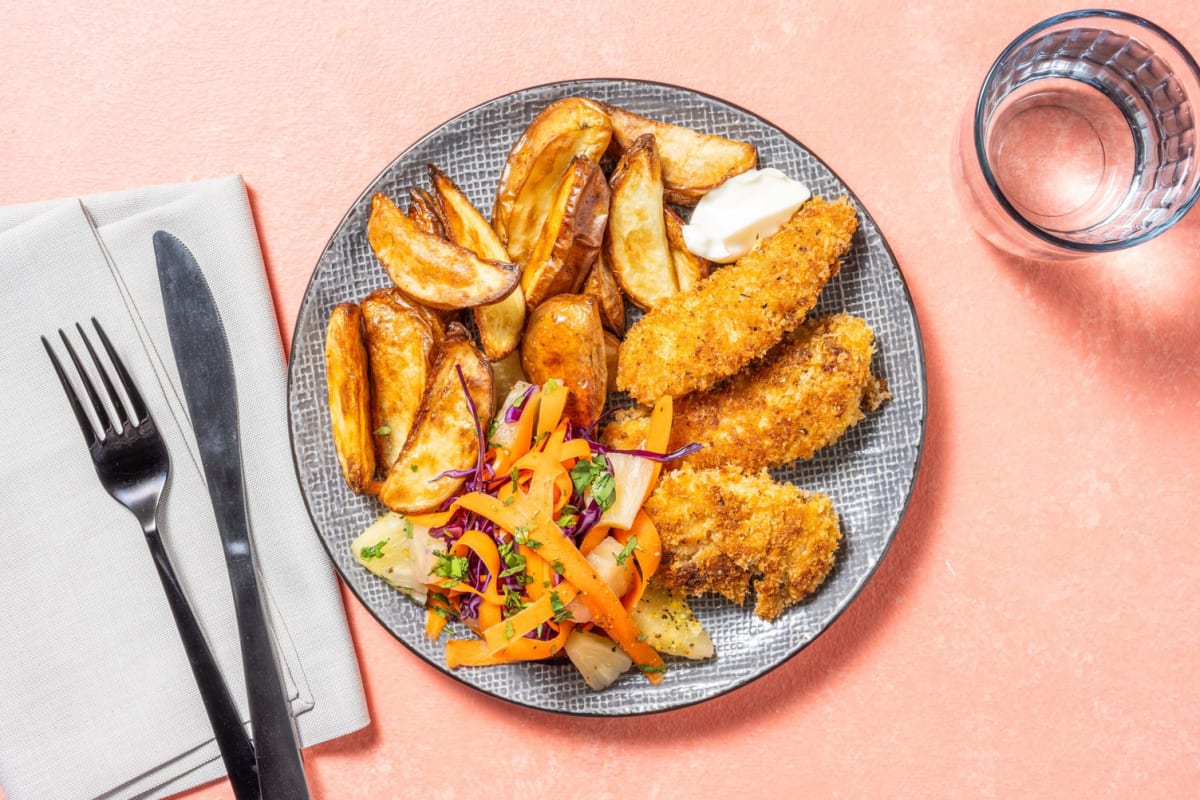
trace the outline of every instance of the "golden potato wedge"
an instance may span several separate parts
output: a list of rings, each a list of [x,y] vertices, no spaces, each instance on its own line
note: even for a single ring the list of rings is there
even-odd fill
[[[522,365],[530,381],[539,385],[552,378],[562,382],[570,392],[564,413],[572,423],[585,427],[595,422],[602,412],[606,399],[608,385],[606,351],[598,307],[593,299],[580,294],[561,294],[548,299],[531,312],[521,347]]]
[[[507,296],[518,285],[520,274],[515,264],[485,260],[468,250],[425,231],[416,223],[403,214],[391,200],[382,194],[376,194],[372,199],[372,210],[367,228],[368,238],[374,252],[395,284],[408,296],[432,308],[450,310],[497,302]]]
[[[711,271],[711,264],[708,260],[694,254],[687,249],[682,230],[684,222],[669,206],[664,206],[664,220],[669,250],[680,292],[692,291],[701,279],[708,277]]]
[[[613,131],[612,141],[618,155],[624,154],[642,135],[649,133],[655,135],[662,164],[662,175],[666,200],[677,205],[694,206],[703,195],[729,178],[753,168],[757,165],[757,152],[753,145],[646,118],[615,106],[600,104],[611,120]]]
[[[362,311],[356,304],[343,303],[334,307],[328,321],[325,350],[329,406],[334,444],[343,475],[349,487],[358,494],[375,494],[380,487],[375,479],[376,459],[371,426],[371,392],[367,350],[364,339]]]
[[[604,330],[603,335],[605,350],[605,360],[607,372],[607,380],[606,389],[608,393],[618,391],[616,380],[619,350],[620,342],[614,334],[606,330]]]
[[[429,192],[422,188],[416,187],[410,190],[410,203],[406,215],[420,226],[425,231],[440,238],[447,238],[446,224],[439,205]],[[504,257],[501,261],[508,261]]]
[[[637,305],[644,310],[651,310],[664,299],[678,293],[678,284],[666,237],[661,172],[654,136],[646,133],[625,151],[611,178],[612,192],[610,215],[605,244],[607,261],[623,291]]]
[[[582,293],[596,300],[604,327],[618,336],[624,335],[625,325],[625,309],[624,300],[616,280],[607,264],[603,246],[584,283]]]
[[[497,234],[466,196],[451,179],[433,165],[429,165],[428,169],[433,187],[439,199],[449,238],[460,246],[472,251],[481,258],[499,262],[509,262],[509,257]],[[497,362],[516,351],[524,325],[526,314],[526,301],[522,289],[518,286],[510,295],[497,303],[477,306],[472,311],[483,349],[490,361]]]
[[[558,186],[546,220],[523,269],[522,286],[528,307],[534,308],[547,298],[559,294],[579,292],[600,251],[608,218],[611,193],[604,175],[597,163],[586,158],[576,157],[569,166]]]
[[[425,401],[407,442],[393,465],[379,494],[380,501],[389,508],[400,513],[416,513],[432,510],[463,485],[465,478],[437,477],[446,471],[470,469],[475,466],[479,453],[478,423],[468,406],[456,367],[460,368],[480,420],[490,420],[493,404],[493,377],[490,364],[472,343],[469,333],[461,325],[453,324],[448,328],[427,389]]]
[[[385,474],[395,461],[408,437],[422,404],[436,348],[442,336],[442,326],[431,313],[408,300],[397,288],[373,291],[361,303],[369,361],[372,392],[372,424],[377,464]]]
[[[548,214],[555,189],[574,157],[582,156],[598,162],[609,146],[612,130],[608,116],[596,102],[584,98],[572,97],[554,102],[537,115],[511,149],[499,182],[492,223],[512,260],[524,264]]]

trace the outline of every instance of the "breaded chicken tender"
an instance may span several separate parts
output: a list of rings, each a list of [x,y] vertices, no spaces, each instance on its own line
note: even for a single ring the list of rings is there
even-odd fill
[[[676,399],[669,449],[674,450],[693,442],[704,445],[703,449],[676,462],[699,468],[730,464],[753,470],[781,466],[796,460],[811,458],[815,451],[837,440],[846,430],[888,398],[885,382],[869,373],[875,335],[865,321],[846,313],[811,320],[791,334],[761,362],[713,389]],[[619,448],[638,448],[648,428],[648,412],[639,408],[619,413],[603,432],[603,444]]]
[[[777,483],[764,471],[752,473],[733,468],[694,470],[686,467],[664,475],[644,507],[662,538],[663,560],[655,580],[692,596],[714,591],[741,606],[752,587],[757,596],[755,615],[773,621],[787,608],[818,589],[832,568],[841,537],[837,515],[827,495],[806,493],[791,484]]]
[[[859,221],[853,207],[845,197],[831,203],[817,197],[805,203],[777,233],[763,240],[734,264],[715,271],[694,290],[669,297],[630,328],[619,350],[617,385],[640,402],[650,404],[663,395],[679,396],[706,389],[760,357],[803,321],[829,279],[838,272],[840,258],[848,251]]]

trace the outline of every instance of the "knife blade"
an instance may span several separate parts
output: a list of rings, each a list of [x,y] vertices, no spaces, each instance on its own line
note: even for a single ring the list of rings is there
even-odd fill
[[[224,551],[232,589],[262,797],[271,800],[303,800],[310,797],[285,686],[267,622],[265,606],[256,575],[245,497],[234,370],[228,341],[210,288],[193,254],[175,237],[161,229],[152,236],[168,330]]]

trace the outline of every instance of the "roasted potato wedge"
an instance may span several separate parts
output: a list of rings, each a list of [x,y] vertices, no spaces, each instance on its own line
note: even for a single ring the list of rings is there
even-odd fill
[[[669,250],[680,292],[692,291],[702,278],[707,278],[711,271],[711,262],[690,252],[687,248],[682,232],[683,220],[668,206],[664,206],[664,220]]]
[[[409,297],[436,309],[450,310],[494,303],[508,296],[519,283],[520,275],[517,265],[482,259],[469,250],[429,233],[402,213],[386,195],[376,194],[372,200],[372,211],[367,225],[368,238],[374,252],[395,284]]]
[[[426,399],[407,442],[389,472],[378,496],[385,506],[401,513],[414,513],[432,510],[463,485],[465,478],[437,477],[446,471],[470,469],[475,465],[479,454],[478,421],[468,406],[456,368],[460,368],[479,420],[490,419],[493,406],[493,378],[490,363],[474,346],[466,329],[453,323],[447,330],[426,394]]]
[[[633,302],[644,310],[651,310],[664,299],[678,293],[678,284],[666,237],[661,172],[654,136],[646,134],[633,143],[621,158],[611,179],[612,191],[609,222],[605,244],[607,261],[623,291]]]
[[[329,406],[334,444],[343,475],[349,487],[358,494],[375,494],[380,487],[375,479],[376,459],[371,426],[371,387],[369,377],[368,356],[363,331],[363,313],[356,304],[343,303],[334,307],[328,321],[325,350]]]
[[[598,162],[609,146],[612,130],[608,116],[595,101],[571,96],[553,103],[538,114],[511,149],[499,182],[492,223],[512,260],[524,264],[543,225],[554,197],[554,190],[575,156],[582,156]]]
[[[616,280],[607,264],[603,246],[584,283],[582,293],[593,298],[598,304],[603,326],[618,336],[623,335],[625,330],[625,309],[624,300]]]
[[[593,299],[580,294],[561,294],[548,299],[531,312],[521,349],[523,368],[530,381],[539,385],[552,378],[562,381],[570,392],[564,413],[572,423],[584,427],[590,426],[599,418],[606,400],[608,383],[605,345],[598,307]]]
[[[753,168],[757,165],[757,153],[753,145],[646,118],[614,106],[600,104],[611,120],[614,147],[620,156],[643,135],[649,133],[655,135],[662,164],[662,175],[666,200],[677,205],[694,206],[703,195],[729,178]]]
[[[607,377],[606,390],[610,393],[618,391],[616,380],[619,350],[620,342],[614,334],[606,330],[603,333],[603,337],[605,349],[605,360],[607,372]]]
[[[534,308],[547,298],[559,294],[579,292],[600,251],[608,218],[611,193],[604,175],[597,162],[577,156],[571,163],[559,183],[547,217],[523,270],[522,286],[528,307]]]
[[[378,466],[385,474],[395,461],[408,437],[422,404],[436,349],[443,335],[441,323],[432,313],[408,300],[397,288],[373,291],[361,303],[370,368],[372,392],[372,427]]]
[[[430,193],[424,189],[416,187],[410,190],[410,202],[406,214],[411,219],[427,232],[440,238],[447,238],[446,226],[440,206]],[[501,261],[508,261],[505,256]]]
[[[441,210],[446,223],[448,238],[482,258],[490,261],[509,262],[509,257],[497,234],[466,196],[452,180],[432,164],[428,169],[433,187],[439,199]],[[519,286],[499,303],[477,306],[472,311],[485,354],[494,363],[516,351],[526,318],[526,301],[522,290]]]

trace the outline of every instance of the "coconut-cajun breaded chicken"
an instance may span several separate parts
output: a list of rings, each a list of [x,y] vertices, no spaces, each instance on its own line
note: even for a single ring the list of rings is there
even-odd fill
[[[815,451],[834,441],[889,397],[884,382],[870,374],[874,335],[865,321],[845,313],[811,320],[792,333],[765,358],[736,377],[707,391],[676,399],[669,447],[670,451],[692,443],[703,444],[703,449],[675,463],[700,468],[730,464],[753,470],[781,466],[796,460],[811,458]],[[628,449],[640,446],[648,425],[648,411],[638,408],[618,413],[602,433],[605,445]]]
[[[803,321],[829,279],[838,272],[840,258],[849,250],[858,222],[854,207],[844,197],[832,203],[817,197],[805,203],[777,233],[764,239],[733,265],[716,270],[693,291],[673,295],[631,327],[619,349],[617,386],[642,403],[651,403],[664,395],[679,396],[706,389],[760,357]]]
[[[777,483],[765,472],[746,472],[733,468],[694,470],[686,467],[664,475],[644,507],[662,538],[663,560],[655,580],[693,596],[713,591],[741,605],[752,587],[757,596],[755,615],[773,621],[787,608],[815,591],[830,573],[841,537],[837,515],[827,495],[807,493],[790,484]]]

